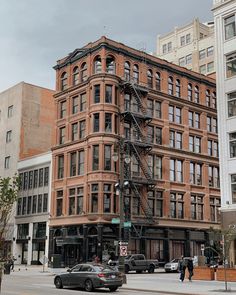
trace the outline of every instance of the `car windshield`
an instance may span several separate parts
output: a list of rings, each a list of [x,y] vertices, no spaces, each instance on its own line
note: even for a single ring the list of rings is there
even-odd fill
[[[170,262],[173,263],[178,263],[179,261],[179,259],[174,259]]]
[[[127,260],[131,258],[132,255],[128,255],[124,258],[126,259],[127,259]]]
[[[114,269],[106,265],[96,265],[94,266],[93,266],[96,272],[107,272],[114,271]]]

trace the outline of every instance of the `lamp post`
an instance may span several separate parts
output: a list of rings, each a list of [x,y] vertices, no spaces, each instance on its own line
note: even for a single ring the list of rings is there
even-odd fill
[[[128,181],[124,181],[124,164],[127,163],[127,165],[130,161],[130,156],[125,154],[125,146],[126,144],[123,137],[121,137],[118,142],[119,152],[119,156],[117,152],[114,152],[113,156],[112,157],[115,162],[119,161],[119,165],[120,173],[119,182],[115,185],[116,191],[119,196],[119,211],[120,209],[119,215],[120,219],[119,226],[119,244],[121,249],[121,247],[123,242],[124,222],[125,217],[124,214],[124,192],[125,188],[129,185]],[[118,268],[120,272],[125,273],[124,257],[121,252],[120,250],[119,252],[119,264]]]

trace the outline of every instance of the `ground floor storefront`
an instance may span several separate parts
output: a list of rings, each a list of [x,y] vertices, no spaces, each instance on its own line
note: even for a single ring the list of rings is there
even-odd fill
[[[72,266],[78,262],[87,261],[92,261],[96,255],[102,261],[107,261],[111,255],[115,256],[119,256],[119,225],[113,224],[84,224],[84,225],[60,227],[50,227],[49,232],[49,266],[56,267]],[[152,226],[139,225],[126,229],[124,233],[124,240],[128,243],[127,254],[138,253],[145,254],[147,259],[158,259],[161,264],[163,264],[174,258],[179,258],[181,255],[188,256],[202,255],[201,247],[208,243],[208,235],[207,231],[202,230],[178,228],[150,227]]]

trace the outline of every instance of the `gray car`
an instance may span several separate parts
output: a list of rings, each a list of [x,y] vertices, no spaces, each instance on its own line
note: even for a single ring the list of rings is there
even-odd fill
[[[178,259],[174,259],[164,265],[165,272],[178,272],[179,270],[179,263],[180,259],[176,258]]]
[[[123,275],[119,271],[115,270],[110,267],[106,265],[98,264],[89,264],[79,264],[70,269],[68,269],[66,273],[62,273],[55,276],[54,283],[56,288],[71,287],[79,287],[83,288],[87,291],[91,291],[96,288],[108,288],[112,291],[116,291],[120,286],[121,288],[123,281]]]

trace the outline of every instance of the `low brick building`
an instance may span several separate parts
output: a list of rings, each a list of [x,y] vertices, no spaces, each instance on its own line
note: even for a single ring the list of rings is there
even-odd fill
[[[49,257],[56,257],[61,265],[69,265],[81,260],[90,260],[95,253],[102,259],[112,252],[118,253],[116,247],[119,234],[119,225],[112,222],[113,218],[119,217],[119,197],[116,193],[115,184],[119,181],[120,171],[119,163],[113,161],[112,156],[117,150],[117,143],[124,143],[124,153],[132,160],[124,168],[124,179],[129,181],[129,187],[124,190],[124,213],[126,221],[131,221],[131,227],[125,230],[125,239],[129,240],[128,253],[144,253],[149,258],[157,258],[163,262],[182,255],[201,255],[201,244],[207,244],[209,227],[219,227],[218,210],[220,203],[217,124],[215,81],[209,78],[106,38],[102,36],[99,40],[74,51],[64,58],[58,61],[56,67],[56,87],[55,102],[57,107],[56,136],[53,148],[53,171],[49,247]]]

